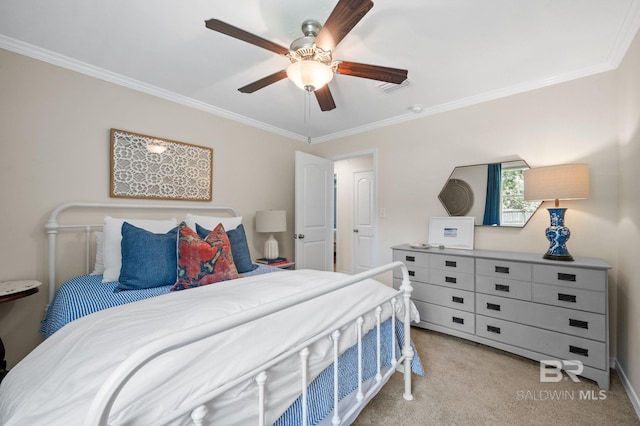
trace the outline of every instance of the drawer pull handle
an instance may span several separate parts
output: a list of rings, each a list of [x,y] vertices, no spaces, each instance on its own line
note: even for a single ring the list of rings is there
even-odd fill
[[[487,303],[487,308],[488,310],[501,311],[501,305],[497,304],[489,303]]]
[[[457,262],[455,261],[450,261],[446,260],[445,262],[445,266],[448,267],[457,267]]]
[[[569,324],[570,326],[584,329],[588,329],[588,323],[587,321],[583,321],[571,319],[569,319]]]
[[[452,302],[459,303],[464,303],[464,298],[462,297],[452,296]]]
[[[408,269],[408,274],[409,276],[414,277],[415,275],[415,271],[409,270]]]
[[[452,321],[455,323],[460,324],[464,324],[464,319],[462,318],[456,317],[452,317]]]
[[[495,271],[496,273],[509,274],[509,267],[499,266],[495,266]]]
[[[457,281],[458,280],[454,277],[447,277],[449,276],[445,277],[445,282],[450,283],[454,283],[454,285]]]
[[[576,280],[576,275],[574,274],[561,273],[557,273],[557,279],[561,281],[566,281],[575,282]]]
[[[558,293],[558,300],[568,302],[575,303],[577,302],[576,298],[577,299],[575,295],[564,294],[562,293]]]
[[[493,326],[489,325],[487,325],[487,331],[490,332],[498,334],[501,334],[501,329],[498,327]]]
[[[569,348],[569,352],[587,357],[588,357],[588,349],[581,348],[576,346],[570,345]]]
[[[409,262],[415,262],[415,256],[405,256],[405,260]]]
[[[510,286],[508,285],[499,284],[495,284],[495,289],[496,291],[509,292],[510,290]]]

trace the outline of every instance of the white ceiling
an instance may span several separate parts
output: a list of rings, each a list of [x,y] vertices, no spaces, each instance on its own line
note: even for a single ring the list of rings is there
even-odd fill
[[[332,55],[335,59],[408,69],[409,85],[389,93],[382,92],[377,81],[337,74],[329,85],[338,108],[322,113],[315,100],[286,79],[251,94],[242,94],[236,89],[288,66],[287,58],[205,28],[204,20],[214,17],[286,47],[302,34],[299,27],[306,18],[324,22],[338,0],[240,0],[228,1],[122,0],[100,1],[74,0],[1,0],[0,5],[0,48],[4,48],[297,139],[319,142],[410,119],[597,73],[616,68],[640,26],[640,0],[375,0],[375,6],[342,41]],[[413,105],[422,105],[422,113],[411,112]]]

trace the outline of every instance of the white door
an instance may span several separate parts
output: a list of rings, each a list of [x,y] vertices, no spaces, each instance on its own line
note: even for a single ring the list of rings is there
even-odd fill
[[[295,163],[295,228],[294,233],[295,243],[296,269],[333,270],[333,161],[301,152],[296,152]]]
[[[354,196],[353,209],[353,230],[354,272],[359,273],[373,268],[374,261],[373,256],[374,222],[375,218],[374,213],[374,186],[373,171],[369,171],[354,172],[353,192]]]

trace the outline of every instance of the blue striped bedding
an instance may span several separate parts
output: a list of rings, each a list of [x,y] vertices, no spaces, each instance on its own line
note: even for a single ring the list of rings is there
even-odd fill
[[[101,283],[102,275],[83,275],[69,280],[62,285],[48,309],[45,319],[42,321],[40,331],[48,337],[73,320],[100,310],[169,293],[171,285],[141,290],[130,290],[113,293],[118,282]],[[333,410],[333,362],[315,378],[308,388],[308,425],[315,425],[322,421]],[[343,399],[357,390],[358,377],[357,362],[357,345],[353,345],[339,357],[339,398]],[[363,377],[365,381],[374,377],[377,369],[376,342],[376,332],[375,327],[363,336]],[[300,396],[281,416],[273,425],[281,426],[302,424],[302,401]],[[391,318],[381,324],[381,363],[383,367],[391,366]],[[404,338],[404,330],[402,322],[396,319],[396,357],[400,356]],[[249,276],[282,270],[261,264],[257,269],[242,275]],[[424,370],[417,353],[412,362],[412,372],[424,376]]]
[[[307,420],[309,425],[317,424],[333,411],[334,378],[333,363],[317,376],[308,387],[308,405]],[[345,351],[338,359],[338,392],[340,400],[357,390],[358,384],[358,350],[356,344]],[[377,335],[375,327],[364,335],[362,341],[363,356],[362,354],[363,381],[369,380],[374,377],[377,371],[377,362],[376,343]],[[391,318],[381,324],[381,367],[387,367],[391,365],[392,352],[391,337]],[[300,396],[273,425],[277,426],[302,425],[302,396]],[[400,356],[401,348],[404,343],[404,328],[402,322],[396,318],[396,358]],[[424,376],[424,369],[414,347],[415,355],[411,364],[411,369],[413,373]]]
[[[171,285],[139,290],[130,290],[113,293],[118,282],[101,283],[102,275],[83,275],[68,280],[61,286],[47,310],[46,316],[41,323],[40,331],[47,338],[68,323],[79,318],[101,310],[165,294],[170,292]],[[280,272],[284,270],[259,263],[257,269],[240,275],[245,277],[273,272]]]

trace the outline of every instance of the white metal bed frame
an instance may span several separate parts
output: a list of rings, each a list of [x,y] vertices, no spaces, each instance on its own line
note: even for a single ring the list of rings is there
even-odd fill
[[[90,247],[91,241],[90,234],[103,228],[103,224],[79,224],[59,225],[58,218],[63,212],[73,209],[85,209],[89,210],[93,209],[112,210],[142,210],[169,211],[173,210],[192,211],[225,212],[233,217],[238,216],[238,212],[233,208],[228,206],[216,206],[206,205],[186,206],[182,205],[124,204],[88,203],[73,202],[61,205],[54,209],[50,214],[45,227],[48,237],[48,276],[49,304],[53,300],[56,290],[56,239],[57,235],[60,230],[84,230],[86,235],[85,260],[85,272],[87,275],[90,271],[91,259],[91,252]]]
[[[307,362],[310,346],[321,339],[330,337],[333,342],[334,389],[331,425],[350,424],[397,369],[404,372],[404,400],[412,400],[411,383],[411,363],[415,355],[411,345],[410,332],[412,288],[407,268],[402,262],[394,262],[359,274],[346,277],[328,286],[299,295],[295,295],[239,313],[223,319],[169,335],[148,344],[136,351],[115,370],[100,388],[93,401],[84,422],[86,426],[107,425],[110,411],[121,390],[133,375],[150,361],[163,354],[241,325],[337,290],[397,268],[402,271],[402,285],[397,292],[379,305],[364,312],[355,312],[343,321],[341,325],[325,331],[296,347],[284,352],[261,366],[215,389],[210,390],[203,396],[164,419],[168,422],[189,414],[195,426],[205,425],[207,410],[206,404],[237,384],[253,377],[258,388],[258,425],[265,425],[265,384],[268,379],[268,369],[287,358],[298,355],[300,361],[302,408],[302,425],[307,425],[307,388],[310,382],[307,373]],[[49,245],[49,297],[51,301],[55,292],[56,260],[56,236],[59,229],[84,229],[87,235],[87,253],[86,268],[88,273],[90,261],[89,256],[90,233],[103,225],[58,225],[57,218],[63,211],[73,208],[98,209],[177,210],[190,211],[195,210],[226,211],[237,217],[236,209],[225,206],[188,206],[84,203],[67,203],[53,210],[45,227],[48,235]],[[356,328],[358,355],[358,387],[354,402],[347,397],[340,401],[338,394],[338,368],[340,329],[351,324]],[[373,313],[376,317],[376,337],[377,371],[366,392],[363,387],[362,344],[364,316]],[[392,366],[383,372],[381,364],[381,335],[380,331],[382,306],[389,302],[392,311],[391,324]],[[399,298],[404,307],[404,341],[400,356],[396,359],[395,309]]]

